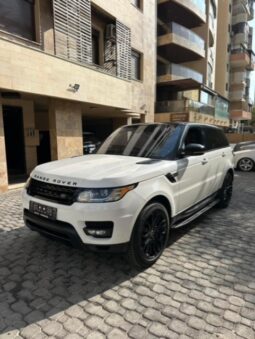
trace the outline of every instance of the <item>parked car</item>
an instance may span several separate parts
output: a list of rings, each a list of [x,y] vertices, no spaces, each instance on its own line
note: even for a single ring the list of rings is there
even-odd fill
[[[101,143],[94,133],[90,132],[83,132],[83,154],[91,154],[95,152],[101,144]]]
[[[245,172],[249,172],[255,169],[255,141],[249,141],[247,142],[243,142],[236,144],[233,150],[234,152],[234,160],[235,168]]]
[[[38,166],[32,172],[23,194],[24,219],[27,226],[32,230],[76,244],[86,244],[88,248],[104,251],[114,250],[126,252],[132,264],[137,267],[147,267],[153,264],[161,255],[169,241],[170,229],[178,228],[187,224],[214,206],[227,207],[232,196],[233,174],[233,153],[222,130],[214,126],[188,123],[168,124],[153,124],[138,124],[121,127],[105,140],[96,154],[62,160]]]

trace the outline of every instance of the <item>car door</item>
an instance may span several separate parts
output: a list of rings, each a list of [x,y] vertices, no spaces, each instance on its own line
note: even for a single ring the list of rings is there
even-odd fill
[[[227,165],[226,159],[232,156],[232,152],[227,140],[222,131],[218,128],[214,126],[203,126],[205,137],[206,154],[208,162],[208,167],[207,165],[208,172],[207,185],[208,195],[210,192],[210,195],[216,192],[221,188],[227,169],[226,167]]]
[[[178,200],[178,214],[186,210],[207,197],[209,193],[208,190],[208,179],[210,174],[207,154],[206,153],[202,155],[189,156],[185,156],[177,160],[177,168],[179,185]],[[181,149],[187,145],[192,143],[204,145],[205,147],[205,137],[204,132],[201,126],[197,125],[187,127],[186,133],[182,142]]]

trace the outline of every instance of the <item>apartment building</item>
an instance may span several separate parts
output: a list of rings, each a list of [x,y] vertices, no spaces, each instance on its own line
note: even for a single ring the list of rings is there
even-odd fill
[[[254,8],[253,10],[254,0],[233,0],[232,7],[232,17],[231,38],[230,73],[229,92],[231,125],[234,127],[240,127],[240,123],[245,121],[247,122],[252,119],[252,112],[254,93],[250,93],[251,73],[254,69],[255,58],[252,47],[253,33],[253,29],[248,22],[254,18]]]
[[[9,183],[28,174],[36,165],[47,161],[80,155],[83,153],[83,131],[97,132],[102,139],[118,126],[136,121],[144,121],[149,122],[154,120],[155,85],[156,79],[156,0],[21,0],[0,0],[0,191],[6,190]]]
[[[188,121],[214,124],[225,127],[229,125],[229,105],[227,93],[217,91],[216,73],[217,39],[218,7],[218,2],[214,0],[158,0],[158,29],[157,82],[157,100],[155,117],[156,121]]]

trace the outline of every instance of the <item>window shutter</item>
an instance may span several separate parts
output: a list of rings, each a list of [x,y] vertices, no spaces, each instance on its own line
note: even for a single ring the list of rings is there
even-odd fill
[[[55,44],[55,52],[57,56],[84,63],[92,63],[92,56],[91,11],[91,0],[53,0],[54,18]]]
[[[129,28],[117,20],[116,23],[117,48],[117,76],[121,77],[122,78],[130,80],[131,78],[131,32],[130,28]]]

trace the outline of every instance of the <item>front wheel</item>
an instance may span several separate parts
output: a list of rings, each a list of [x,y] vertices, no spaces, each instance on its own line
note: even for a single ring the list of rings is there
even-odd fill
[[[228,207],[232,197],[233,187],[233,176],[231,173],[227,173],[227,175],[226,175],[221,189],[219,193],[219,202],[217,206],[220,208],[224,208]]]
[[[245,158],[240,159],[237,165],[238,169],[245,172],[249,172],[253,170],[254,166],[254,161],[252,159],[248,158],[245,157]]]
[[[169,224],[170,224],[168,212],[165,207],[161,203],[153,202],[144,207],[137,220],[133,230],[129,246],[128,254],[131,265],[140,268],[146,268],[150,266],[156,262],[163,252],[166,246],[168,240],[169,234]]]

